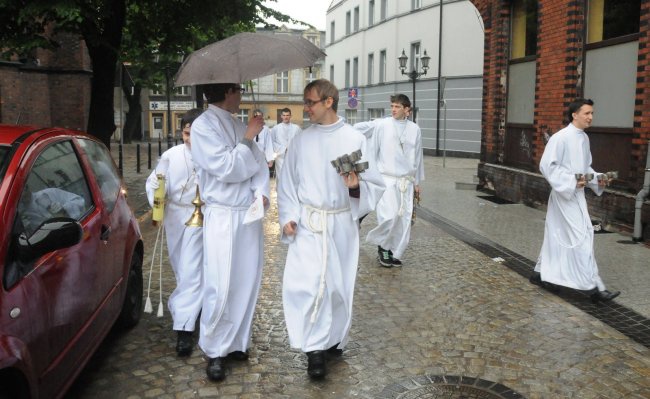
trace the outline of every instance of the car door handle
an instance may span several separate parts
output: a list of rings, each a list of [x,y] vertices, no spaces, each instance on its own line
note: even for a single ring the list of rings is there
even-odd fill
[[[102,225],[101,229],[100,240],[104,241],[105,243],[107,242],[111,232],[111,230],[110,226]]]

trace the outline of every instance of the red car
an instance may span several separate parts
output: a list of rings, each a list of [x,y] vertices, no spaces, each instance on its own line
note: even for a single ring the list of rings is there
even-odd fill
[[[0,398],[49,398],[62,397],[114,324],[127,328],[138,324],[142,309],[142,272],[143,244],[138,224],[126,201],[121,179],[109,152],[100,141],[81,132],[63,129],[0,125],[0,273],[2,280],[0,291]]]

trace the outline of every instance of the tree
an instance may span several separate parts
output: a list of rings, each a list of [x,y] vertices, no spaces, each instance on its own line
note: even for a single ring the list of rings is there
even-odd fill
[[[230,35],[239,31],[252,29],[270,16],[277,20],[298,22],[264,5],[261,0],[21,0],[0,0],[0,41],[3,45],[3,56],[22,55],[38,48],[55,49],[58,45],[55,39],[57,31],[81,35],[87,47],[93,71],[90,106],[87,131],[100,139],[108,146],[115,127],[114,118],[113,90],[118,59],[129,60],[135,65],[136,88],[160,81],[160,72],[181,54],[187,54],[207,43]],[[153,55],[156,51],[163,62],[153,66]],[[129,89],[128,101],[139,104],[135,94],[131,98]]]

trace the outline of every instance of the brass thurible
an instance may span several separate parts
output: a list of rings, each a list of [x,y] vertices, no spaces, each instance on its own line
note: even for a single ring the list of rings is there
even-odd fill
[[[154,195],[153,205],[152,220],[153,225],[156,226],[163,221],[164,217],[165,197],[165,174],[157,174],[158,184],[158,188],[155,190]]]
[[[191,216],[185,224],[186,226],[191,227],[203,227],[203,222],[204,216],[201,210],[201,208],[204,204],[200,197],[199,188],[197,184],[195,197],[191,203],[196,207]]]

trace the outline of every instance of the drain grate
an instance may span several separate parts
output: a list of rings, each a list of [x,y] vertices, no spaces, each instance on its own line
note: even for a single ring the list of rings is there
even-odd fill
[[[501,384],[483,379],[477,378],[454,376],[446,376],[429,375],[414,377],[406,381],[388,386],[379,394],[378,398],[413,399],[523,399],[526,398],[517,392]]]

